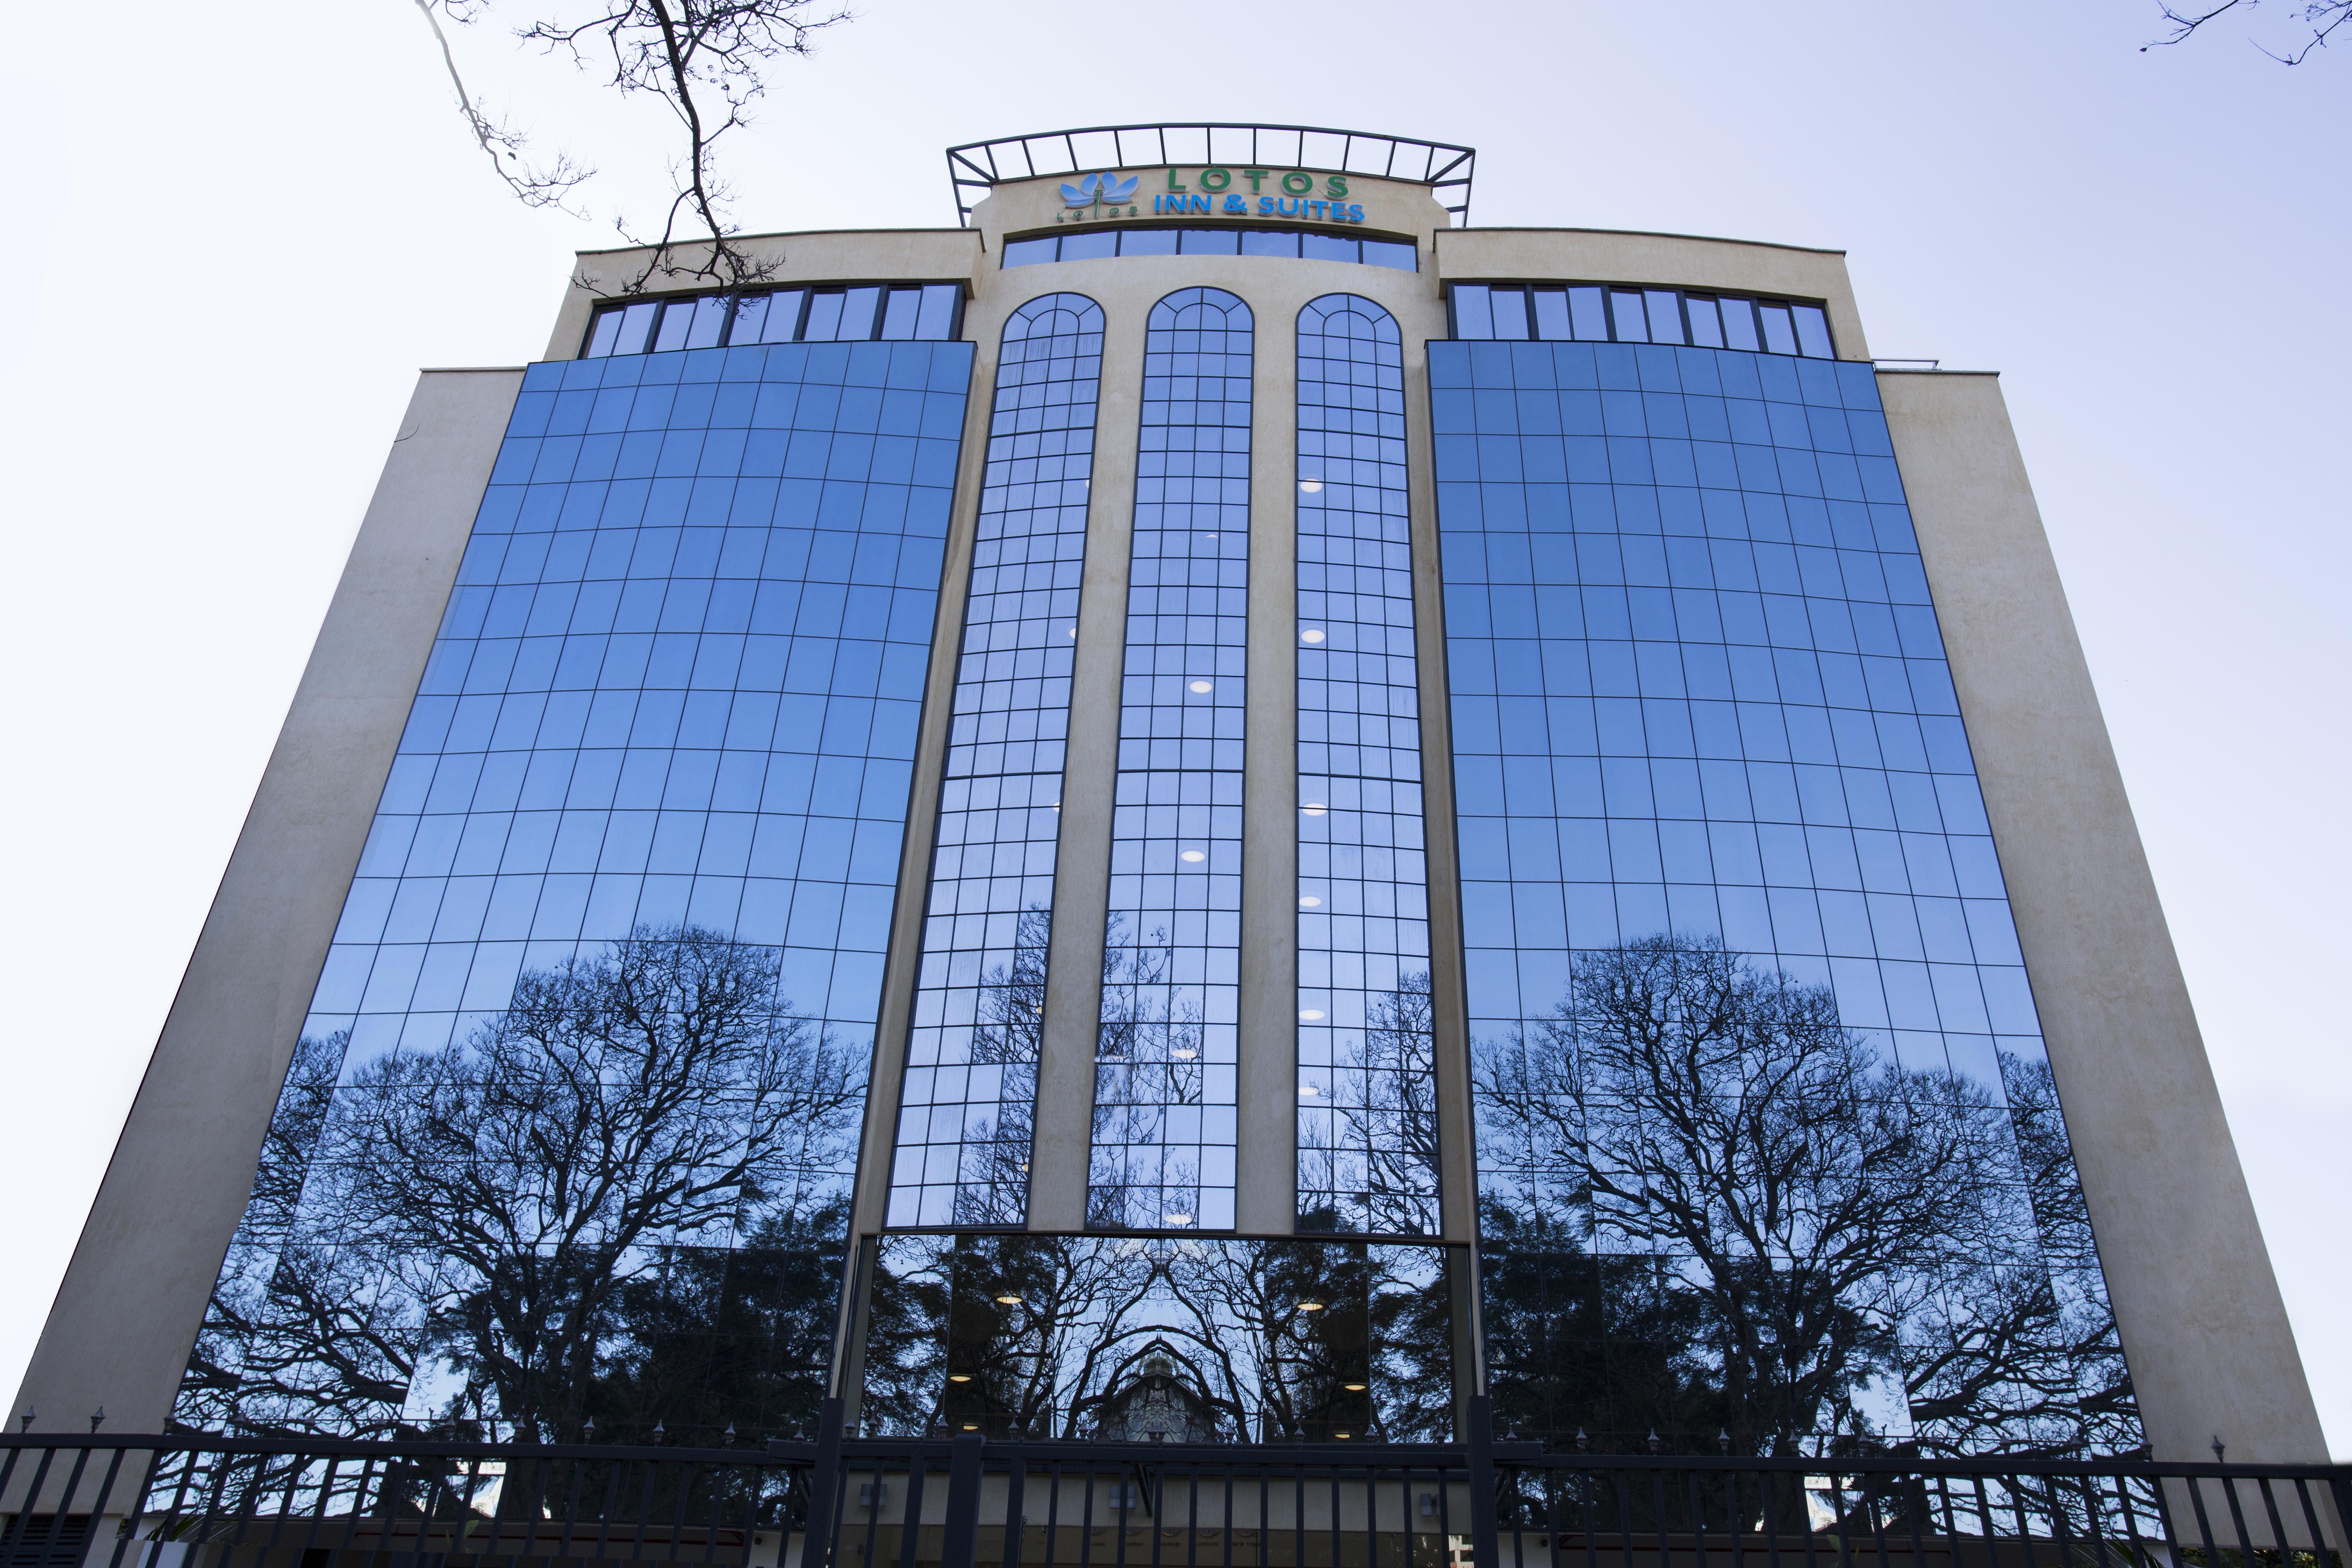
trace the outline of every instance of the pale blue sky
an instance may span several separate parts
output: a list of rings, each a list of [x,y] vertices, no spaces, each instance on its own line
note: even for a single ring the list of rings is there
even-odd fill
[[[951,224],[941,149],[950,142],[1067,125],[1200,117],[1331,124],[1470,142],[1480,150],[1475,221],[1670,230],[1847,248],[1874,352],[2000,371],[2333,1444],[2352,1455],[2347,1028],[2333,1002],[2347,967],[2346,503],[2339,476],[2351,322],[2331,281],[2348,252],[2341,137],[2352,51],[2285,70],[2245,41],[2287,35],[2280,1],[2182,49],[2138,51],[2161,28],[2153,0],[1971,4],[1301,5],[1280,0],[1170,6],[860,0],[863,16],[793,64],[729,163],[753,229]],[[13,1390],[165,1012],[418,365],[518,363],[542,352],[572,248],[612,243],[609,231],[513,205],[465,138],[426,29],[408,0],[245,5],[234,14],[133,0],[94,39],[85,14],[50,6],[18,16],[0,81],[10,309],[0,339],[0,472],[7,476],[1,794],[10,1026],[0,1037],[10,1113],[0,1152],[10,1270],[0,1301],[0,1388]],[[485,93],[607,169],[592,201],[656,198],[664,130],[480,26],[457,37]]]

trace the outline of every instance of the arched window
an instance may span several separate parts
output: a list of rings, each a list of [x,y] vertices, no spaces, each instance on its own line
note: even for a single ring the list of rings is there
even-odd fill
[[[1169,295],[1153,307],[1148,323],[1089,1183],[1088,1224],[1095,1228],[1229,1229],[1234,1226],[1236,1071],[1253,319],[1247,305],[1229,292],[1196,287]]]
[[[1014,310],[1003,330],[919,961],[887,1223],[895,1226],[1017,1226],[1024,1223],[1063,774],[1103,336],[1103,311],[1084,295],[1055,292]]]
[[[1439,1232],[1434,1067],[1401,332],[1390,312],[1362,297],[1334,293],[1308,302],[1298,316],[1297,536],[1299,905],[1297,1199],[1301,1229],[1430,1236]]]

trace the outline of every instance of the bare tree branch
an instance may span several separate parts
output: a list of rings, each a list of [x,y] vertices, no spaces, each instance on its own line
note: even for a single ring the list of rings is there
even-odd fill
[[[815,32],[853,18],[849,10],[814,11],[819,0],[602,0],[588,16],[541,14],[514,29],[518,39],[568,55],[576,68],[588,68],[590,51],[610,58],[608,86],[622,96],[651,94],[674,114],[685,144],[669,166],[674,188],[656,231],[640,234],[622,214],[614,226],[627,242],[651,249],[644,267],[619,285],[619,292],[639,292],[657,279],[732,288],[771,277],[776,262],[755,257],[735,242],[741,229],[728,214],[734,193],[715,169],[714,147],[724,135],[750,122],[751,106],[767,91],[769,69],[780,59],[811,54]],[[432,26],[470,132],[502,179],[525,204],[585,216],[564,198],[595,172],[564,154],[542,170],[521,163],[525,137],[491,115],[466,89],[440,16],[468,24],[491,12],[498,0],[413,0]]]
[[[2285,54],[2259,44],[2254,47],[2279,63],[2291,66],[2302,63],[2313,51],[2326,47],[2334,32],[2352,20],[2352,0],[2298,0],[2289,11],[2311,36]],[[2168,35],[2142,47],[2142,53],[2153,47],[2168,47],[2184,42],[2218,17],[2242,5],[2250,12],[2259,7],[2260,0],[2225,0],[2221,4],[2199,12],[2181,12],[2167,3],[2160,11],[2170,30]]]
[[[520,160],[528,140],[506,122],[492,121],[482,100],[469,94],[432,0],[414,0],[434,33],[467,127],[489,160],[495,173],[527,206],[553,208],[583,218],[589,215],[566,204],[568,193],[594,174],[594,169],[574,163],[567,154],[559,153],[553,164],[546,169],[534,168]]]

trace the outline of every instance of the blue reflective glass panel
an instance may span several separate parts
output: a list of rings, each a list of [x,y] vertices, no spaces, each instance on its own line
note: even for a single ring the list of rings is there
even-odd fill
[[[1721,298],[1713,317],[1735,349],[1555,342],[1431,344],[1432,394],[1478,1169],[1484,1327],[1497,1419],[1517,1435],[1633,1452],[1654,1428],[1675,1451],[1817,1453],[1863,1441],[1948,1451],[2136,1447],[2141,1433],[1872,367],[1827,360],[1825,331],[1801,342],[1788,306]],[[1612,291],[1621,324],[1644,301]]]
[[[1309,301],[1298,320],[1297,674],[1298,937],[1297,1202],[1300,1228],[1424,1236],[1437,1234],[1436,1115],[1414,618],[1408,514],[1402,340],[1395,320],[1375,302],[1342,293]]]
[[[1148,324],[1088,1194],[1088,1224],[1095,1228],[1230,1229],[1234,1224],[1235,1095],[1253,321],[1248,308],[1231,293],[1194,288],[1168,296],[1153,307]]]
[[[824,1392],[853,1175],[972,353],[965,344],[908,342],[704,349],[530,366],[371,830],[173,1418],[203,1430],[286,1429],[386,1436],[453,1430],[525,1441],[577,1440],[587,1420],[614,1437],[806,1432]]]
[[[887,1212],[890,1226],[1017,1226],[1024,1221],[1066,734],[1102,347],[1103,312],[1083,295],[1047,294],[1014,310],[1004,328],[959,664]]]

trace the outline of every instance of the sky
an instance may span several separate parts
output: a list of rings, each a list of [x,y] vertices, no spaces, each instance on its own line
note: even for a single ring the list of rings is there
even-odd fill
[[[2352,49],[2287,69],[2255,47],[2293,38],[2283,0],[2167,49],[2154,0],[1632,5],[1195,0],[1187,5],[852,0],[859,15],[779,68],[755,123],[726,148],[740,219],[751,230],[951,226],[946,145],[1064,126],[1203,119],[1332,125],[1467,143],[1480,150],[1472,221],[1718,235],[1846,249],[1874,353],[2000,371],[2333,1450],[2352,1458],[2351,1053],[2336,1000],[2348,969],[2347,505],[2342,478],[2352,319],[2336,288],[2352,231],[2339,149]],[[0,1391],[16,1388],[232,847],[419,366],[518,364],[543,353],[572,250],[612,245],[611,216],[656,208],[671,140],[657,110],[615,104],[591,76],[520,48],[495,18],[452,33],[474,89],[538,139],[596,164],[593,223],[516,204],[469,142],[425,22],[408,0],[208,6],[124,0],[98,37],[73,6],[16,15],[0,77],[0,252],[13,278],[0,346],[0,887],[5,1137],[0,1137]]]

